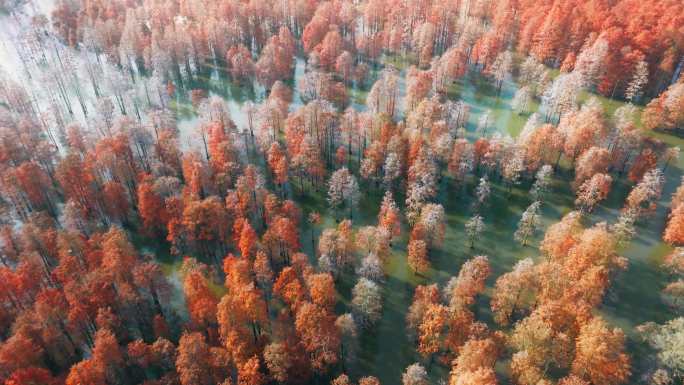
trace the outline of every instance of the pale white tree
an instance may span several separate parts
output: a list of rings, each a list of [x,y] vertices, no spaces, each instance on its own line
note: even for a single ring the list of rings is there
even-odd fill
[[[473,215],[465,224],[465,231],[470,244],[470,248],[474,248],[475,240],[484,230],[485,226],[482,216],[478,215]]]
[[[384,113],[392,117],[394,116],[396,107],[397,97],[397,91],[398,77],[396,69],[387,67],[381,73],[378,79],[373,85],[367,96],[366,101],[369,110],[375,114]]]
[[[596,85],[605,63],[605,58],[608,53],[609,46],[607,41],[602,37],[598,37],[591,45],[586,45],[580,52],[576,60],[573,72],[579,74],[581,81],[581,86],[590,90]]]
[[[476,136],[479,137],[484,137],[486,136],[486,132],[490,123],[491,123],[491,112],[492,111],[488,110],[482,114],[478,120],[478,122],[476,130]]]
[[[351,313],[346,313],[341,315],[336,319],[335,324],[339,332],[341,341],[340,351],[345,363],[348,365],[352,363],[356,357],[356,353],[358,350],[358,337],[359,335],[357,323]]]
[[[547,76],[547,70],[543,63],[541,63],[533,56],[528,56],[520,67],[520,73],[518,79],[519,82],[524,85],[530,87],[530,90],[535,97],[536,95],[536,90],[543,88],[543,84],[544,80]]]
[[[615,236],[618,246],[621,247],[627,244],[635,237],[636,233],[635,224],[637,217],[636,210],[631,210],[627,209],[622,211],[616,222],[611,226],[611,230]]]
[[[444,163],[448,162],[451,155],[454,141],[451,133],[446,132],[437,137],[437,138],[433,144],[433,149],[435,153],[437,158],[440,162]]]
[[[491,186],[487,176],[481,177],[475,191],[476,195],[476,202],[475,206],[478,208],[486,203],[491,194]]]
[[[437,186],[437,169],[434,158],[429,151],[422,151],[408,170],[409,181],[407,189],[406,205],[407,209],[407,220],[412,224],[418,220],[422,205],[436,194]]]
[[[224,99],[216,95],[212,95],[201,101],[198,107],[197,112],[201,121],[206,122],[221,122],[227,130],[235,129],[235,125],[231,118],[228,102]]]
[[[358,205],[360,198],[360,188],[358,183],[356,177],[352,175],[349,182],[346,187],[345,192],[346,197],[347,195],[347,203],[349,210],[349,216],[351,220],[353,217],[353,210],[358,207]]]
[[[509,158],[508,156],[501,166],[502,170],[501,169],[502,176],[508,187],[509,193],[512,187],[512,186],[520,183],[520,179],[525,168],[524,156],[524,152],[519,149],[514,149],[514,153]]]
[[[533,199],[537,201],[543,202],[545,196],[548,192],[552,181],[553,170],[552,166],[548,165],[543,165],[537,172],[535,176],[535,181],[530,191],[530,194]]]
[[[402,168],[400,160],[396,153],[390,152],[387,156],[383,168],[384,173],[383,178],[383,182],[388,189],[390,189],[394,181],[400,177]]]
[[[684,376],[684,340],[684,317],[679,317],[669,321],[663,325],[659,325],[652,322],[641,325],[637,328],[644,338],[657,352],[658,361],[665,367],[672,371],[675,377],[680,378]]]
[[[527,113],[529,105],[531,98],[531,92],[529,86],[523,86],[518,89],[514,95],[513,99],[511,101],[511,109],[519,114]]]
[[[542,97],[542,104],[541,108],[545,113],[547,121],[552,120],[559,120],[562,115],[575,109],[577,104],[577,100],[582,87],[582,77],[573,71],[572,73],[559,75],[546,89]]]
[[[535,232],[541,223],[541,217],[540,212],[541,202],[536,201],[531,204],[528,207],[523,213],[518,225],[517,229],[514,234],[514,239],[523,246],[527,245],[529,238],[533,236]]]
[[[641,60],[636,64],[633,75],[631,80],[627,86],[625,92],[625,97],[628,101],[632,102],[636,102],[640,100],[643,88],[648,82],[648,77],[649,73],[648,68],[648,64],[643,60]]]
[[[182,182],[178,178],[170,176],[159,176],[155,181],[153,185],[153,189],[156,194],[163,199],[174,196],[178,196],[182,190]]]
[[[443,206],[439,204],[430,203],[423,206],[421,209],[419,221],[425,230],[426,240],[429,248],[439,244],[443,241],[445,229],[445,224],[446,220],[445,213]]]
[[[470,107],[466,102],[460,101],[454,102],[449,100],[444,103],[443,108],[443,115],[446,122],[448,128],[450,132],[458,129],[464,127],[469,117],[470,111]]]
[[[628,125],[634,123],[635,118],[638,111],[637,107],[630,103],[625,104],[616,109],[613,115],[613,121],[615,126],[620,130],[626,129]]]
[[[382,312],[382,299],[380,286],[376,283],[362,276],[352,290],[352,306],[354,317],[362,327],[367,328],[371,327],[380,319]]]
[[[489,72],[494,79],[496,83],[497,92],[500,92],[503,83],[510,75],[512,67],[512,55],[510,51],[506,50],[506,51],[499,53],[492,64],[488,72]]]
[[[525,146],[527,142],[540,125],[541,123],[539,115],[537,112],[531,114],[523,128],[520,133],[516,139],[516,143],[521,146]]]
[[[319,255],[318,262],[318,268],[323,272],[327,272],[335,276],[339,275],[340,270],[339,266],[335,262],[331,255],[327,253]]]
[[[363,258],[359,266],[356,271],[357,275],[368,279],[377,282],[383,282],[385,278],[385,274],[382,265],[382,263],[378,256],[374,253],[370,253],[365,257]]]
[[[358,183],[355,176],[351,174],[346,167],[342,167],[332,174],[328,184],[328,195],[327,200],[331,207],[336,210],[345,205],[349,208],[350,217],[352,217],[352,210],[357,205],[360,198],[360,191]]]
[[[626,208],[629,209],[634,210],[637,217],[637,219],[646,215],[654,212],[658,201],[660,199],[665,179],[661,170],[657,168],[655,168],[645,173],[641,180],[631,191],[626,200]]]
[[[429,380],[427,372],[423,366],[418,363],[415,363],[408,366],[405,371],[402,375],[402,385],[429,385]]]

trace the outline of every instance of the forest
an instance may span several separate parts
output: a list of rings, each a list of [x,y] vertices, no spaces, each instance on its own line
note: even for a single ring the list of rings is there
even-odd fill
[[[684,158],[684,2],[669,0],[0,0],[0,384],[9,385],[557,385],[684,385]]]

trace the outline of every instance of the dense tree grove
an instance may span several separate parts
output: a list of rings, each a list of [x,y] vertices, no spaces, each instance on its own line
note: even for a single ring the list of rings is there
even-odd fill
[[[0,72],[0,383],[7,385],[245,385],[288,384],[379,385],[383,376],[361,362],[385,343],[377,336],[387,315],[405,339],[413,358],[392,375],[393,383],[426,385],[438,382],[453,385],[615,385],[627,383],[679,384],[684,375],[684,182],[666,177],[679,169],[679,149],[663,140],[684,133],[684,4],[679,0],[544,0],[354,1],[284,0],[152,1],[54,0],[48,15],[37,13],[35,3],[0,0],[0,23],[16,23],[18,31],[6,42],[17,52],[14,72]],[[641,321],[633,338],[602,312],[605,302],[617,303],[613,285],[633,262],[622,254],[643,222],[657,229],[667,252],[661,263],[661,299],[677,317],[631,315]],[[458,83],[473,76],[498,99],[511,90],[510,114],[527,121],[515,138],[499,130],[500,112],[471,105]],[[522,256],[507,266],[499,266],[486,239],[504,220],[513,224],[510,232],[493,236],[512,240]],[[501,196],[525,204],[517,212],[490,209]],[[574,209],[550,211],[561,190]],[[404,282],[403,293],[389,293],[397,269]],[[631,356],[635,343],[652,357],[640,361]],[[662,205],[668,206],[664,224],[653,219]]]

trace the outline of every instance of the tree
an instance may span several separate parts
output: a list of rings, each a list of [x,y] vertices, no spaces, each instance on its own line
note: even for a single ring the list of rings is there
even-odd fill
[[[409,241],[407,248],[407,254],[408,264],[415,274],[422,274],[428,271],[430,267],[430,262],[427,256],[427,245],[425,241],[421,239],[413,239]]]
[[[358,281],[352,290],[352,305],[354,317],[363,327],[368,328],[373,326],[380,318],[382,314],[382,299],[380,286],[374,282],[362,277]]]
[[[7,375],[22,369],[41,365],[42,361],[41,356],[44,352],[42,348],[25,333],[14,333],[0,345],[0,367],[3,378],[6,378]]]
[[[272,342],[265,347],[263,355],[266,366],[272,378],[279,382],[285,382],[288,380],[290,371],[293,363],[288,355],[288,347],[285,342]]]
[[[246,82],[252,79],[255,73],[255,64],[249,51],[244,45],[240,44],[241,45],[234,46],[229,49],[226,54],[226,61],[229,65],[229,70],[232,78],[239,84],[243,82]]]
[[[375,377],[371,376],[368,376],[360,378],[358,384],[361,385],[380,385],[380,381]]]
[[[159,264],[152,262],[148,262],[144,263],[138,264],[133,268],[133,279],[137,286],[147,292],[152,299],[152,302],[156,313],[163,316],[162,301],[168,300],[170,296],[171,288]]]
[[[280,186],[288,181],[288,164],[287,159],[278,142],[273,142],[270,147],[268,151],[268,162],[269,166],[275,177],[275,183]]]
[[[48,370],[37,367],[29,367],[16,370],[5,380],[5,385],[56,385],[60,382],[55,378],[52,375]]]
[[[261,250],[257,251],[253,266],[254,271],[256,280],[263,289],[270,287],[273,282],[273,278],[274,276],[270,261],[267,254]]]
[[[335,326],[335,316],[319,306],[306,301],[296,312],[295,327],[300,338],[306,350],[309,354],[312,368],[323,374],[330,366],[335,364],[339,359],[338,355],[340,343],[339,331]]]
[[[93,360],[87,359],[89,360],[84,360],[77,363],[72,366],[66,379],[66,385],[79,385],[83,384],[104,385],[106,384],[104,375],[101,370]]]
[[[605,321],[598,317],[594,317],[581,327],[576,341],[575,356],[572,366],[572,373],[588,380],[593,384],[602,385],[608,385],[624,383],[630,377],[630,359],[624,352],[624,334],[619,328],[609,329]]]
[[[429,385],[428,377],[427,373],[424,367],[418,363],[413,364],[408,366],[405,371],[402,375],[402,385]]]
[[[518,383],[525,384],[535,384],[544,378],[546,370],[553,365],[560,368],[567,367],[572,347],[572,341],[563,330],[557,330],[558,326],[553,323],[553,319],[546,312],[554,312],[553,308],[539,307],[532,314],[516,324],[509,343],[516,351],[512,358],[511,370]]]
[[[408,70],[406,77],[406,110],[409,111],[413,110],[428,94],[432,85],[432,75],[431,71],[421,71],[413,65]]]
[[[480,215],[473,215],[465,224],[465,231],[469,241],[471,250],[475,244],[475,239],[483,232],[485,227],[483,219]]]
[[[359,187],[355,177],[349,171],[346,167],[344,167],[334,172],[329,180],[328,195],[328,203],[336,210],[343,205],[349,207],[350,219],[352,216],[352,210],[358,203],[360,196]]]
[[[360,265],[356,271],[357,275],[379,283],[383,282],[385,278],[385,273],[383,269],[382,263],[380,259],[377,255],[373,253],[369,253],[366,257],[363,258]]]
[[[649,71],[648,70],[648,63],[642,60],[640,60],[635,66],[633,75],[632,79],[627,86],[625,93],[625,97],[628,101],[633,102],[639,101],[644,87],[648,82]]]
[[[598,203],[606,199],[610,191],[612,180],[611,176],[601,173],[597,173],[583,183],[577,191],[577,198],[574,203],[579,207],[581,212],[591,212]]]
[[[493,339],[488,338],[486,339],[471,339],[464,344],[457,359],[453,363],[449,383],[451,385],[463,385],[467,384],[480,385],[494,385],[498,383],[493,368],[497,358],[498,353],[498,349]]]
[[[264,375],[260,371],[260,362],[258,356],[255,355],[248,360],[238,368],[238,376],[237,385],[259,385],[264,384],[266,380]]]
[[[684,318],[679,317],[669,321],[663,325],[659,325],[652,322],[637,326],[637,330],[641,335],[657,352],[658,361],[666,368],[670,370],[675,376],[680,378],[684,373],[684,353],[680,347],[684,339]]]
[[[542,105],[546,114],[546,120],[557,119],[559,120],[575,108],[576,101],[582,86],[582,81],[579,75],[574,72],[569,74],[561,74],[547,87],[542,96]]]
[[[210,365],[211,359],[210,347],[206,344],[205,337],[200,333],[184,333],[180,339],[178,347],[178,356],[176,362],[176,369],[179,375],[179,378],[182,385],[189,385],[193,384],[202,385],[207,385],[215,383]]]
[[[328,273],[319,273],[310,275],[307,278],[307,282],[311,299],[313,303],[326,309],[332,311],[337,298],[337,293],[335,289],[334,281],[332,275]]]
[[[418,352],[424,357],[429,357],[438,352],[443,348],[444,341],[447,331],[447,327],[449,319],[449,312],[447,307],[440,304],[428,304],[425,309],[422,319],[417,328],[418,340]]]
[[[450,376],[450,385],[496,385],[498,382],[494,370],[490,368],[480,368],[473,371],[469,371]]]
[[[582,229],[580,221],[581,218],[578,212],[574,211],[565,215],[560,222],[554,224],[548,227],[543,240],[540,245],[540,250],[542,254],[554,259],[560,259],[564,258],[572,247],[576,244],[579,234]]]
[[[449,303],[450,309],[457,309],[466,306],[472,305],[475,301],[475,297],[485,289],[485,281],[491,272],[491,268],[487,256],[476,256],[466,262],[462,265],[458,275],[453,282],[450,282],[445,289]]]
[[[677,128],[681,128],[684,124],[684,115],[682,107],[684,104],[684,81],[681,80],[674,84],[656,98],[651,100],[645,108],[642,116],[642,120],[645,128],[651,130],[657,128],[661,128],[667,130],[672,130]]]
[[[484,177],[480,178],[479,183],[476,189],[476,208],[480,208],[481,206],[485,205],[488,199],[491,194],[491,186],[488,179],[485,175]]]
[[[346,374],[342,374],[339,376],[331,381],[331,385],[351,385],[352,383],[349,378]]]
[[[490,304],[496,322],[501,325],[508,325],[517,310],[522,310],[523,307],[532,307],[532,301],[534,297],[536,287],[536,274],[534,263],[530,257],[517,262],[512,271],[504,274],[499,277],[496,282]]]
[[[511,101],[511,107],[516,113],[520,114],[527,113],[531,98],[531,94],[529,86],[523,86],[518,89],[514,95],[513,99]]]
[[[538,171],[535,176],[535,181],[530,191],[530,194],[535,201],[543,202],[545,196],[549,189],[550,185],[552,181],[553,168],[549,165],[543,165]]]
[[[523,246],[527,244],[529,237],[533,235],[541,222],[540,210],[541,202],[535,201],[524,211],[518,225],[517,229],[514,234],[515,240],[521,243]]]
[[[627,209],[629,210],[623,210],[615,223],[611,227],[611,229],[615,235],[618,246],[624,246],[632,240],[636,234],[635,224],[637,217],[635,210]]]
[[[325,269],[326,271],[339,272],[350,267],[354,264],[355,260],[353,252],[353,247],[354,243],[352,231],[351,221],[345,220],[338,225],[337,229],[325,229],[319,238],[319,243],[318,247],[321,258],[326,258],[329,262]]]
[[[431,248],[442,244],[444,236],[446,219],[443,206],[440,204],[435,204],[429,203],[422,206],[420,213],[419,223],[425,235],[425,240],[428,247]]]
[[[598,173],[606,173],[610,162],[610,154],[607,149],[595,147],[591,147],[580,155],[575,165],[575,178],[573,186],[574,188],[578,188],[589,178]]]
[[[635,159],[629,170],[628,177],[629,180],[635,183],[637,183],[641,180],[645,173],[653,169],[657,166],[657,158],[651,149],[647,148],[642,151]]]
[[[216,308],[218,301],[210,289],[205,270],[206,266],[195,261],[194,259],[186,258],[181,269],[184,273],[183,286],[183,291],[185,295],[189,315],[191,320],[198,328],[205,327],[216,324]]]
[[[94,363],[102,372],[108,383],[114,383],[118,382],[121,374],[121,368],[124,362],[124,358],[116,338],[112,332],[106,329],[101,329],[96,332],[95,337],[93,350],[91,359]]]
[[[288,44],[278,34],[270,37],[266,46],[262,49],[261,54],[255,66],[256,74],[258,80],[265,88],[270,89],[276,81],[290,78],[293,67],[294,52],[292,51],[293,47]]]
[[[397,80],[397,70],[385,68],[381,73],[378,79],[373,85],[366,99],[366,103],[370,111],[374,113],[386,113],[390,118],[394,116],[396,104],[397,93],[396,88]]]
[[[222,297],[217,307],[217,320],[220,336],[226,350],[230,354],[232,359],[238,366],[247,364],[253,355],[258,353],[262,346],[262,331],[268,322],[267,305],[262,293],[253,283],[248,260],[237,258],[229,254],[224,260],[224,271],[226,275],[225,285],[228,290],[227,294]]]
[[[626,209],[634,211],[638,218],[653,212],[656,207],[656,201],[660,198],[664,181],[664,177],[661,171],[657,168],[646,172],[641,180],[631,191],[626,200]]]
[[[671,245],[684,245],[684,204],[680,204],[670,213],[666,228],[665,228],[663,235],[663,240]]]
[[[250,259],[256,247],[257,235],[256,233],[248,221],[245,221],[242,227],[239,240],[238,245],[240,251],[240,255],[244,258]]]
[[[343,79],[344,83],[348,84],[351,82],[353,74],[353,58],[352,54],[348,51],[344,51],[335,59],[335,70],[338,75]]]
[[[390,245],[392,238],[401,235],[401,227],[400,212],[396,204],[390,191],[385,191],[378,215],[378,225],[386,229],[390,236]]]
[[[512,55],[510,51],[505,51],[500,53],[490,67],[486,71],[495,81],[497,92],[500,92],[502,87],[503,83],[510,74],[512,67]]]
[[[389,240],[389,234],[385,228],[374,226],[364,226],[359,229],[356,234],[355,237],[356,246],[361,253],[372,253],[383,259],[388,255],[390,247]]]

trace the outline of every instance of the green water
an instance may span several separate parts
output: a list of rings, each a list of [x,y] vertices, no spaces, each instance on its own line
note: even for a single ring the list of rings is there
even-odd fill
[[[569,165],[562,163],[542,208],[543,224],[528,246],[523,247],[513,240],[513,234],[522,213],[531,202],[528,192],[532,181],[526,180],[509,190],[496,180],[492,181],[492,192],[488,205],[480,210],[487,227],[472,250],[468,247],[463,225],[472,215],[473,193],[476,181],[472,177],[465,189],[454,186],[448,176],[442,179],[437,200],[444,205],[447,216],[446,236],[443,245],[431,253],[432,269],[421,277],[410,272],[406,260],[407,225],[403,225],[403,235],[394,241],[391,254],[385,266],[387,277],[383,287],[384,310],[382,318],[374,328],[361,334],[358,358],[348,371],[353,378],[365,375],[375,375],[385,384],[399,384],[404,368],[414,362],[422,362],[428,369],[433,383],[447,376],[449,369],[437,363],[424,362],[415,350],[416,343],[407,336],[404,319],[416,285],[436,282],[441,285],[458,272],[464,261],[476,255],[488,255],[493,270],[485,295],[478,300],[475,309],[477,317],[492,326],[488,296],[497,277],[506,272],[520,259],[538,256],[538,243],[547,227],[573,209],[574,196],[568,183],[574,178]],[[634,360],[632,383],[647,369],[651,353],[637,338],[634,327],[646,321],[665,322],[676,315],[662,303],[660,292],[669,279],[658,266],[671,249],[660,240],[666,218],[671,194],[680,183],[684,162],[681,158],[677,164],[671,164],[667,169],[663,197],[654,216],[638,223],[636,238],[621,252],[630,262],[627,270],[617,275],[599,311],[608,320],[625,331],[628,337],[628,349]],[[489,82],[478,74],[470,74],[453,85],[449,93],[451,99],[464,101],[470,105],[471,111],[467,129],[471,135],[481,114],[489,110],[494,122],[487,134],[496,131],[516,137],[530,114],[518,115],[510,109],[510,102],[516,90],[515,82],[506,81],[499,95]],[[241,107],[246,100],[260,100],[259,91],[241,91],[222,78],[215,76],[207,79],[209,93],[229,99],[232,116],[239,128],[245,125]],[[632,185],[622,178],[615,182],[609,197],[585,218],[585,227],[601,221],[614,222]],[[364,194],[354,217],[354,226],[375,225],[383,191],[362,182]],[[327,209],[324,193],[308,192],[303,196],[294,196],[306,215],[313,210],[323,214],[323,223],[313,228],[316,238],[324,228],[335,226],[334,213]],[[340,298],[338,313],[350,311],[351,291],[356,279],[352,274],[342,276],[337,286]],[[197,123],[185,101],[178,100],[181,131],[190,129]],[[302,247],[314,262],[315,254],[309,224],[304,219],[301,234]],[[684,139],[660,133],[648,133],[671,145],[684,146]],[[174,280],[178,280],[178,261],[165,257],[166,270]],[[622,102],[600,97],[608,117]],[[367,90],[350,90],[355,107],[360,108]],[[298,62],[294,86],[303,72],[303,62]],[[405,67],[394,58],[390,61],[405,75]],[[537,100],[529,105],[532,112],[540,106]],[[501,375],[505,377],[505,365],[497,365]],[[295,91],[294,108],[301,104]],[[403,95],[405,82],[401,81],[399,94]],[[586,100],[590,95],[584,93],[579,100]],[[396,200],[401,205],[403,198],[397,195]],[[182,132],[181,137],[192,138]]]

